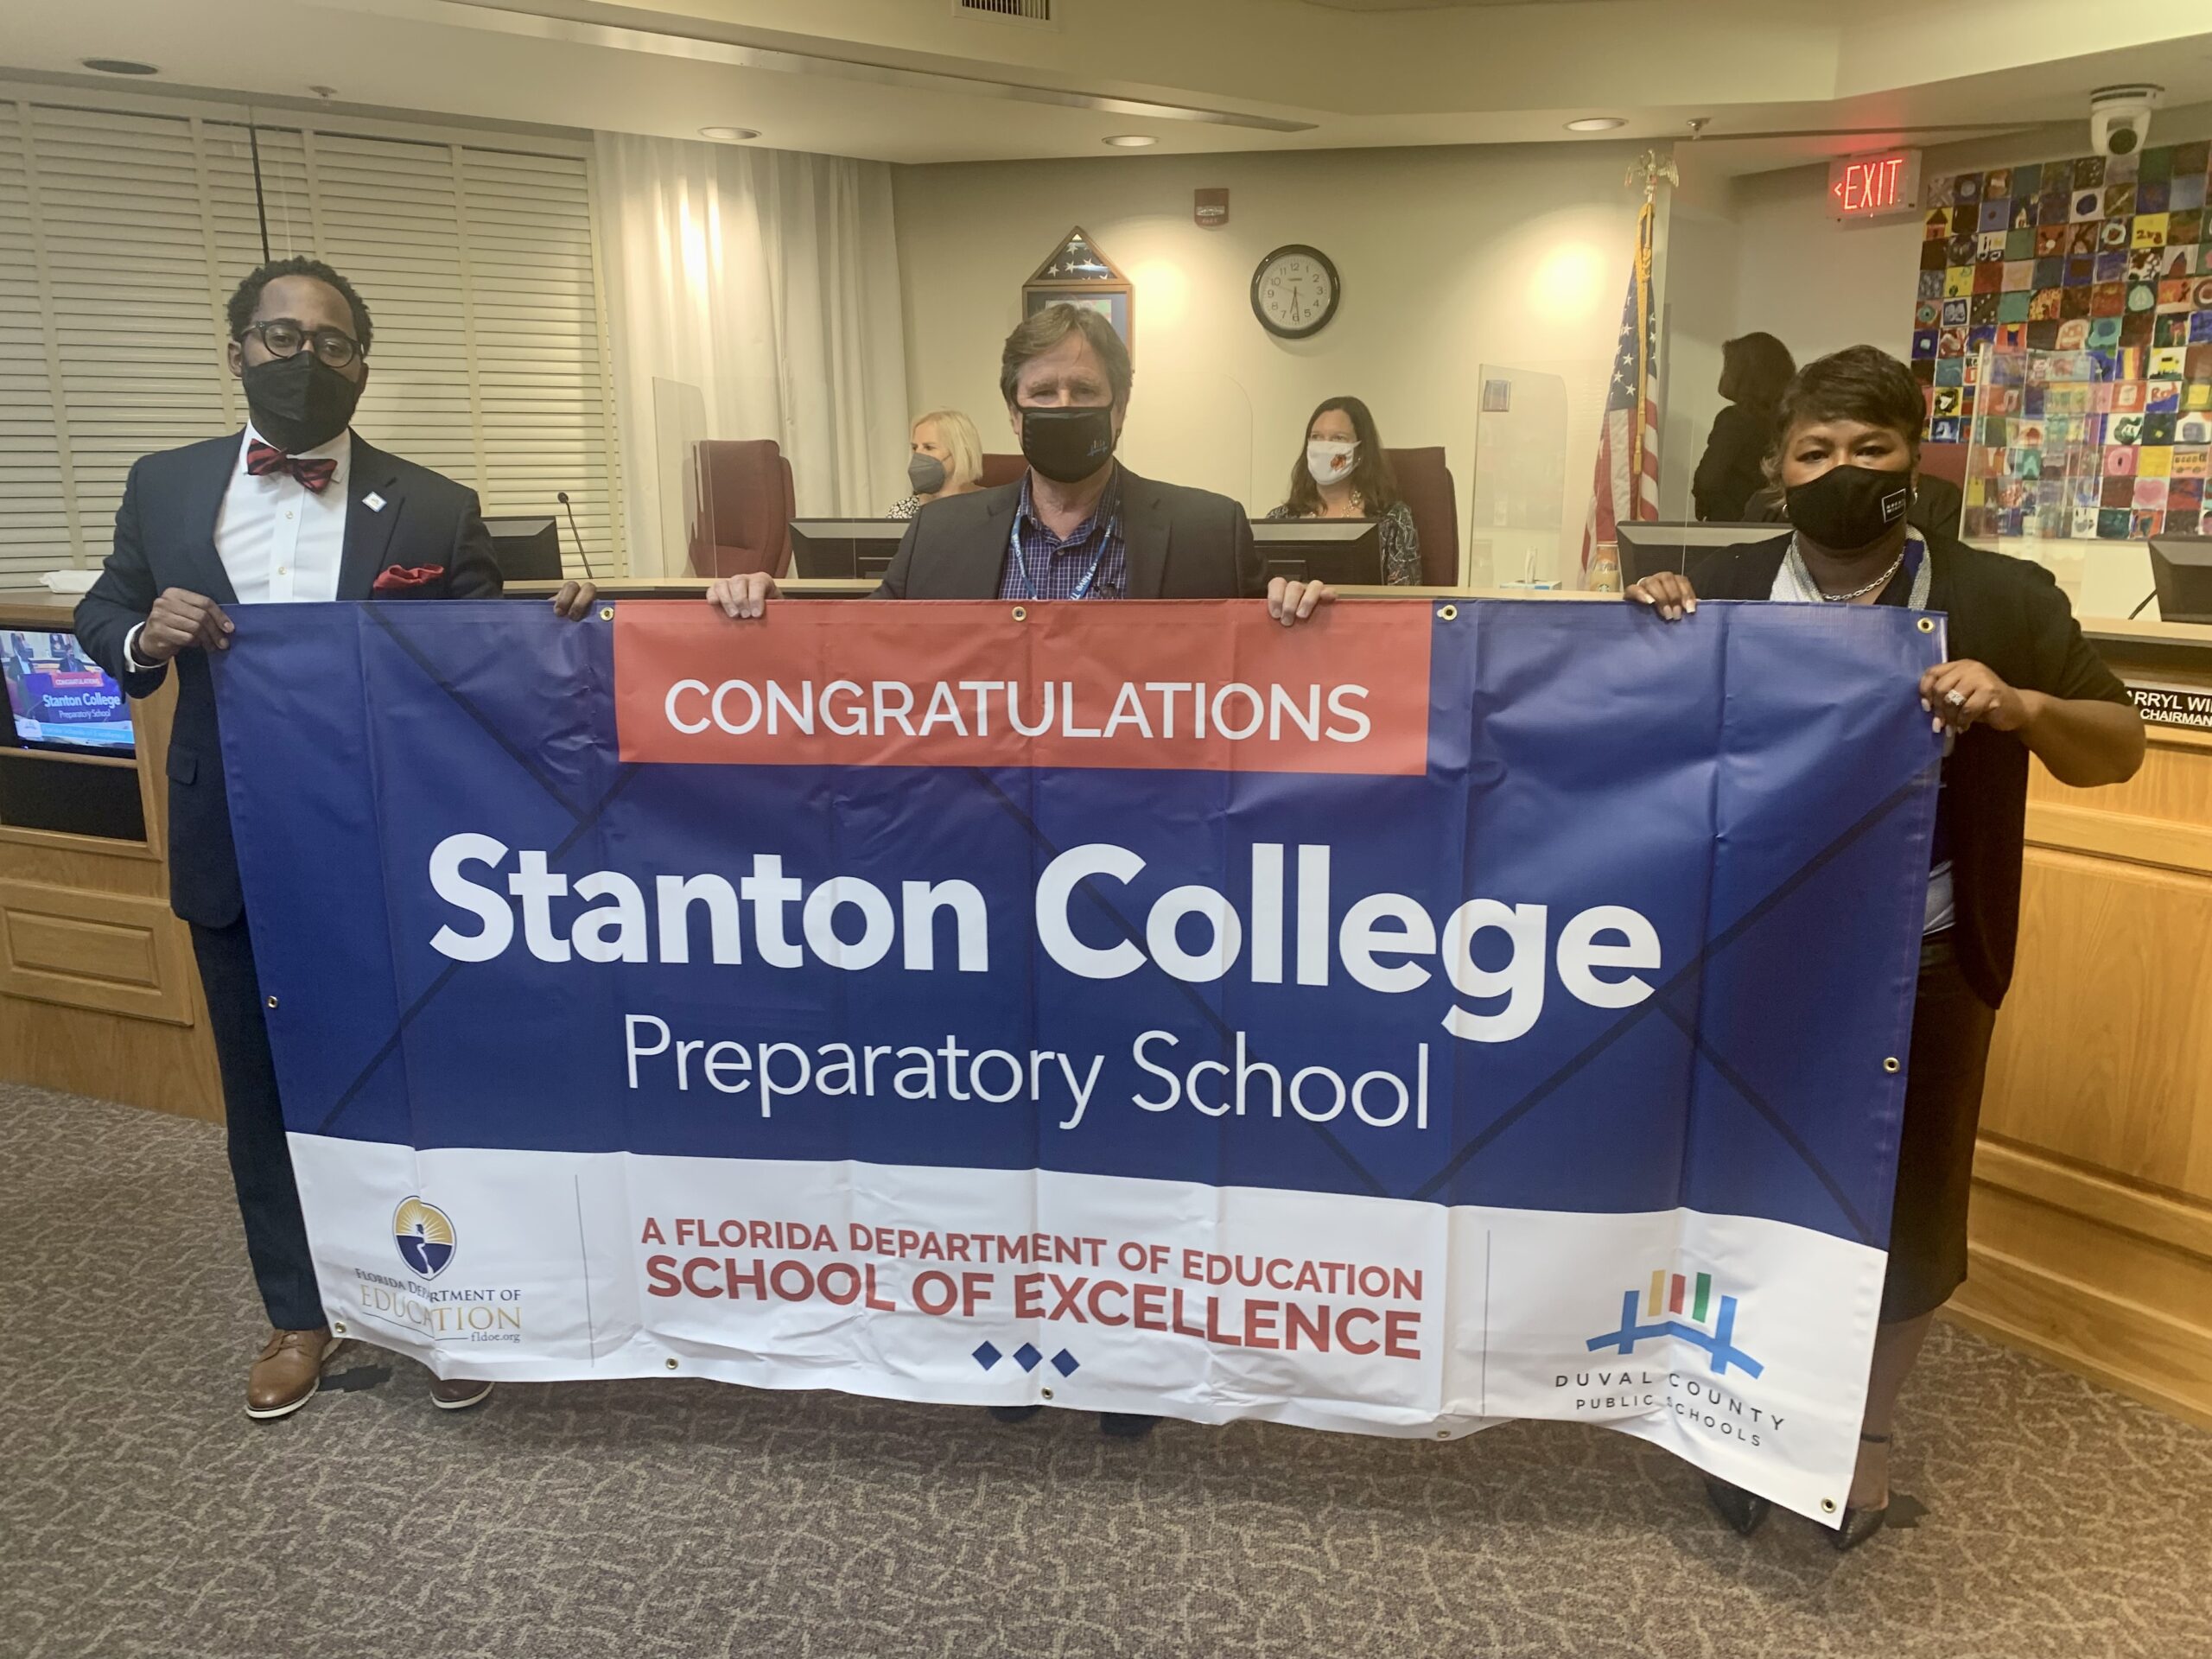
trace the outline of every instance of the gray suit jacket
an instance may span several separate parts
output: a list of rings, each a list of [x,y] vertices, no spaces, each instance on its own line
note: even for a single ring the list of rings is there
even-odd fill
[[[1248,518],[1239,504],[1214,493],[1147,480],[1122,467],[1121,513],[1128,555],[1128,597],[1135,599],[1224,599],[1262,596],[1266,589]],[[999,594],[1022,485],[1016,483],[925,505],[912,523],[875,596],[921,599],[993,599]]]

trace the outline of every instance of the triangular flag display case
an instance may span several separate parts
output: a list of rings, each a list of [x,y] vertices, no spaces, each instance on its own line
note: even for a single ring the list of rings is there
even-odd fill
[[[1023,286],[1023,315],[1028,316],[1053,303],[1066,302],[1096,310],[1106,317],[1125,344],[1133,349],[1133,285],[1080,226],[1071,228]]]

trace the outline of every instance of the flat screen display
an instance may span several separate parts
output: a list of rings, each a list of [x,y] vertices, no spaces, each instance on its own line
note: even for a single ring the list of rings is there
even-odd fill
[[[0,629],[0,677],[4,677],[6,697],[16,739],[22,747],[128,757],[134,753],[133,730],[125,696],[118,684],[87,657],[73,632],[43,630]]]

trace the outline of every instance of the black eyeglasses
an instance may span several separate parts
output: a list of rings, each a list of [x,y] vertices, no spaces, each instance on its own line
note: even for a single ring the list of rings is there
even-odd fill
[[[268,351],[276,358],[289,359],[310,343],[317,359],[332,368],[342,368],[365,354],[365,348],[350,336],[334,327],[308,330],[296,321],[283,319],[250,324],[241,334],[256,335]]]

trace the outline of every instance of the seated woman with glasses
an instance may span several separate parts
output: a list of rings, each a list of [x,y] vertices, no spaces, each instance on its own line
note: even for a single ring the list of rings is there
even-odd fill
[[[1418,585],[1421,580],[1420,543],[1409,509],[1402,499],[1373,417],[1362,400],[1347,395],[1322,401],[1306,423],[1304,448],[1292,468],[1287,500],[1267,514],[1269,519],[1312,518],[1379,518],[1384,581],[1392,585]]]
[[[1915,690],[1936,728],[1946,733],[1885,1283],[1856,1470],[1835,1546],[1848,1550],[1881,1529],[1889,1498],[1889,1451],[1896,1401],[1937,1310],[1967,1277],[1967,1209],[1984,1077],[1995,1013],[2012,977],[2017,938],[2030,754],[2066,785],[2088,786],[2126,781],[2140,766],[2146,745],[2142,722],[2122,684],[2088,645],[2052,575],[2044,567],[1915,529],[1910,516],[1925,405],[1910,368],[1872,346],[1859,345],[1807,365],[1782,395],[1769,472],[1782,487],[1791,531],[1769,542],[1716,551],[1686,576],[1664,571],[1634,583],[1626,596],[1672,623],[1694,615],[1700,598],[1836,605],[1892,605],[1947,613],[1950,659],[1926,671]],[[1767,1500],[1709,1479],[1712,1501],[1735,1529],[1748,1535],[1766,1516]]]
[[[981,488],[982,455],[980,436],[973,421],[962,411],[941,408],[918,417],[911,429],[907,474],[912,493],[893,505],[885,516],[894,520],[910,520],[924,505],[941,499],[972,493]]]

